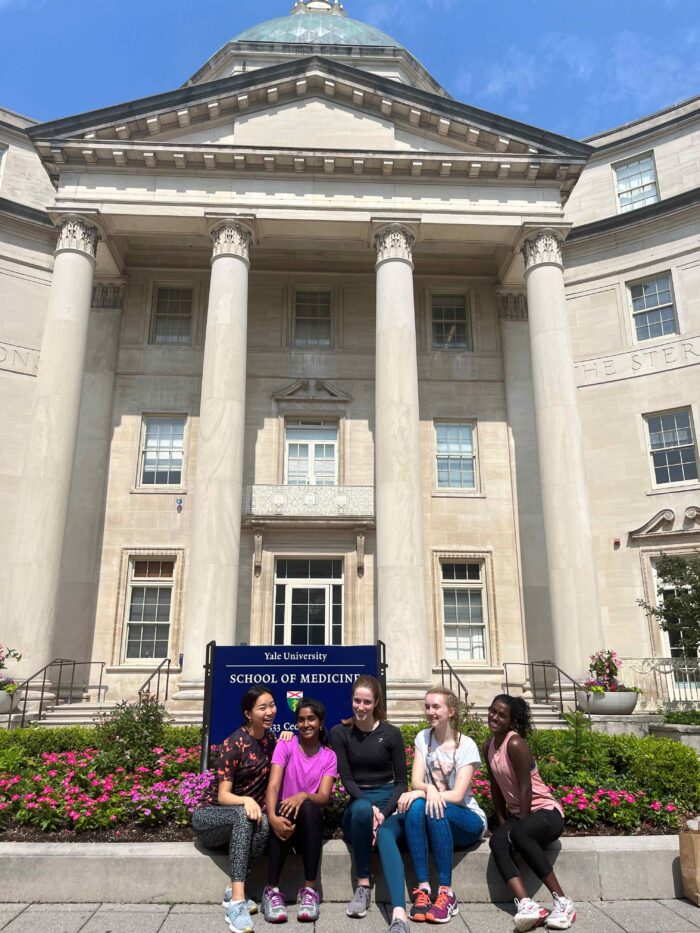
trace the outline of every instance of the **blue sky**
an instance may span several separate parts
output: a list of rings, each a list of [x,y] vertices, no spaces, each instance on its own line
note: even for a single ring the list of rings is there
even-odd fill
[[[700,93],[700,0],[421,0],[344,0],[350,15],[381,27],[408,48],[456,99],[575,138],[587,137]],[[254,23],[289,12],[291,0],[65,0],[0,0],[0,105],[40,120],[49,120],[177,88],[229,39]]]

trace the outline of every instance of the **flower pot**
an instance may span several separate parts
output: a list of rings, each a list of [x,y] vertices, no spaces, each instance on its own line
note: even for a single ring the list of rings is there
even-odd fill
[[[599,693],[591,693],[587,696],[584,691],[579,691],[577,695],[579,708],[583,711],[587,711],[594,715],[628,715],[632,713],[636,706],[639,694],[633,691],[618,691]]]
[[[17,707],[19,699],[17,692],[9,693],[3,690],[0,690],[0,716],[4,714],[6,715],[12,711]]]

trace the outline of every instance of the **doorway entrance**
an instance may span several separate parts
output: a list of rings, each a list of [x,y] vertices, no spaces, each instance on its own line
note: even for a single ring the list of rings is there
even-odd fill
[[[273,639],[275,645],[341,645],[343,641],[343,560],[338,558],[324,559],[285,558],[275,560],[275,597]]]

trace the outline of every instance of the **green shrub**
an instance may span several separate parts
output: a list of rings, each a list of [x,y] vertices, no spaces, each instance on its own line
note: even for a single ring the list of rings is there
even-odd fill
[[[640,739],[629,735],[609,736],[611,744],[611,760],[618,775],[629,783],[645,790],[652,796],[658,798],[672,797],[684,810],[696,810],[700,805],[700,761],[695,751],[681,744],[664,739],[648,738]]]
[[[165,737],[167,713],[164,706],[155,699],[147,695],[142,695],[135,703],[123,702],[118,704],[110,715],[102,720],[95,729],[96,736],[95,745],[98,751],[95,761],[95,767],[101,773],[107,773],[119,767],[128,768],[138,766],[153,768],[156,762],[158,754],[152,750],[158,748],[162,749]]]
[[[676,711],[666,711],[664,714],[664,722],[669,724],[688,725],[700,726],[700,709],[692,709],[694,710]]]
[[[0,730],[0,749],[11,747],[19,747],[23,750],[26,757],[31,758],[39,756],[44,752],[80,751],[95,746],[97,739],[97,732],[95,727],[78,726],[68,726],[55,728],[31,727],[9,730]]]
[[[187,725],[176,726],[166,725],[163,732],[162,745],[166,752],[171,752],[178,748],[189,748],[200,745],[201,739],[201,726]]]

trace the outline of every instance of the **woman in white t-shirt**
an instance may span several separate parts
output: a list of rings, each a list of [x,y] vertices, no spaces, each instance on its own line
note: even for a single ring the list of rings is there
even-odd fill
[[[411,920],[445,923],[458,911],[458,903],[451,886],[453,849],[469,847],[483,837],[487,818],[472,796],[471,783],[474,770],[481,764],[478,748],[473,740],[459,732],[459,702],[453,692],[440,686],[431,689],[425,696],[425,714],[431,726],[418,734],[415,741],[416,750],[412,773],[412,790],[402,795],[398,802],[397,811],[404,815],[407,842],[419,885],[413,892],[414,901],[410,914]],[[439,890],[433,901],[428,875],[428,839],[438,871]]]

